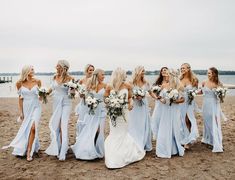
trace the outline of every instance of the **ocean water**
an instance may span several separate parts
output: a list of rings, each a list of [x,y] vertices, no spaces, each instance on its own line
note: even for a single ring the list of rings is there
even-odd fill
[[[0,97],[17,97],[17,91],[15,85],[15,84],[19,78],[19,76],[13,76],[13,82],[11,83],[6,83],[0,84]],[[230,84],[235,85],[235,75],[221,75],[220,77],[220,81],[225,84]],[[45,87],[49,88],[53,78],[52,76],[37,76],[36,78],[40,79],[42,82],[42,86]],[[157,76],[155,75],[147,75],[146,78],[149,82],[151,84],[154,82]],[[203,80],[207,78],[207,76],[205,75],[198,75],[199,82],[199,86]],[[228,94],[228,95],[233,96],[235,96],[235,89],[229,89]],[[106,83],[109,82],[110,78],[109,74],[108,76],[105,77],[105,81]],[[83,77],[81,76],[75,76],[76,79],[80,79]],[[132,77],[128,76],[128,80],[129,79]]]

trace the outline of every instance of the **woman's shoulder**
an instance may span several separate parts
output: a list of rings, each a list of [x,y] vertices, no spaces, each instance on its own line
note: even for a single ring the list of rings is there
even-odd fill
[[[17,90],[19,90],[22,86],[22,81],[18,80],[16,83]]]
[[[74,80],[76,79],[72,76],[68,75],[67,80],[72,81],[70,80]]]
[[[108,83],[102,83],[102,87],[105,89],[106,89],[108,85],[106,84]]]
[[[128,89],[128,90],[132,89],[132,84],[128,83],[130,82],[125,82],[124,85],[124,87]]]

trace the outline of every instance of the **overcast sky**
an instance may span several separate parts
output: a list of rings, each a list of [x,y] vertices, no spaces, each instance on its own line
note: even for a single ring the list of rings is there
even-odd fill
[[[138,65],[144,65],[147,70],[153,70],[158,69],[162,66],[166,66],[177,68],[184,62],[189,62],[193,69],[206,69],[212,65],[222,70],[235,70],[235,0],[41,0],[37,1],[33,0],[0,0],[0,72],[19,72],[23,65],[28,64],[34,65],[37,72],[46,72],[53,71],[58,59],[67,59],[71,65],[71,71],[82,70],[87,63],[91,63],[100,68],[106,70],[113,69],[118,66],[131,70]]]

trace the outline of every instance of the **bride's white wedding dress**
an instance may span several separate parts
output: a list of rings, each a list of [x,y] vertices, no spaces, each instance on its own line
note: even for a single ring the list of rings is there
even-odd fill
[[[109,168],[120,168],[125,166],[131,163],[141,160],[145,156],[145,152],[135,141],[130,135],[128,132],[128,109],[124,109],[125,118],[124,120],[123,116],[119,116],[116,120],[116,126],[114,127],[110,121],[110,133],[106,139],[105,142],[105,165]],[[119,91],[119,94],[126,93],[128,98],[128,91],[127,89],[123,89]]]

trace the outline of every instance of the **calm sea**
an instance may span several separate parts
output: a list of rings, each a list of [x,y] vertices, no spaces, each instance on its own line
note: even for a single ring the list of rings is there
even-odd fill
[[[17,93],[15,85],[16,82],[19,78],[19,76],[13,76],[13,82],[11,83],[6,83],[0,84],[0,97],[17,97]],[[230,84],[235,85],[235,75],[221,75],[219,80],[225,84]],[[47,87],[49,87],[52,81],[52,76],[38,76],[36,77],[42,81],[42,86]],[[148,75],[150,76],[146,76],[146,79],[152,84],[156,78],[156,76],[154,75]],[[199,78],[199,82],[203,82],[201,81],[207,78],[206,75],[198,75],[197,77]],[[229,89],[228,95],[235,96],[235,89]],[[110,76],[106,76],[105,82],[109,82],[110,78]],[[75,76],[75,78],[79,79],[82,77],[80,76]],[[130,78],[129,76],[128,78]]]

